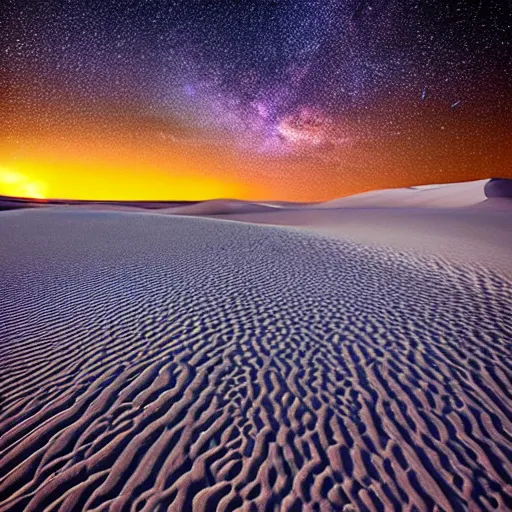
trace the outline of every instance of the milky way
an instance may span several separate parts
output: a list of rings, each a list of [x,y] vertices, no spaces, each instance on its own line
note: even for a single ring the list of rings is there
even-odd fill
[[[360,189],[511,174],[505,163],[512,157],[507,141],[512,125],[510,110],[512,77],[511,52],[511,11],[506,0],[466,2],[369,0],[251,1],[91,1],[41,2],[9,0],[3,8],[1,104],[5,124],[0,135],[8,148],[0,157],[10,161],[23,157],[28,133],[46,147],[41,134],[66,141],[74,122],[85,136],[93,127],[110,132],[107,138],[158,141],[159,147],[188,152],[204,169],[213,158],[225,173],[246,181],[279,180],[279,184],[289,186],[294,196],[308,198],[308,186],[324,190],[323,196],[332,196]],[[226,151],[233,157],[232,169],[224,158]],[[80,145],[74,142],[76,160],[80,160]],[[98,136],[99,145],[110,143]]]

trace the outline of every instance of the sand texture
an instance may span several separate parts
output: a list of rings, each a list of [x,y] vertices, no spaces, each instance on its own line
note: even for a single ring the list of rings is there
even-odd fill
[[[506,212],[467,210],[465,214],[411,212],[391,213],[385,228],[374,213],[305,213],[252,211],[252,223],[149,213],[89,212],[80,206],[8,211],[0,213],[0,511],[233,511],[422,511],[509,510],[512,506],[512,276],[507,254],[512,254],[512,216]]]

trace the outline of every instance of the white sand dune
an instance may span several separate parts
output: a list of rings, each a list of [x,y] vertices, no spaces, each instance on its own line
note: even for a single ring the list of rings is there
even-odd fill
[[[512,416],[511,369],[512,321],[511,216],[509,211],[394,209],[378,224],[380,210],[273,211],[226,214],[249,222],[144,213],[94,212],[72,207],[0,212],[0,394],[0,511],[93,510],[194,510],[415,511],[508,510],[512,505]]]
[[[100,203],[64,205],[49,205],[49,207],[68,210],[71,207],[76,210],[100,212],[126,212],[157,213],[161,215],[165,215],[169,214],[176,215],[201,216],[213,216],[254,213],[264,213],[282,209],[293,210],[302,208],[308,204],[290,203],[256,202],[228,199],[216,199],[196,202],[184,205],[154,208],[145,208],[142,204],[138,205],[134,202],[132,205],[121,202],[117,203]]]
[[[189,205],[182,206],[159,210],[159,213],[170,213],[180,215],[199,215],[204,216],[237,213],[253,213],[271,211],[280,206],[269,203],[261,203],[238,200],[226,199],[220,199],[216,200],[209,200]]]
[[[484,180],[437,185],[418,186],[407,188],[402,188],[372,191],[326,202],[318,207],[324,208],[355,207],[361,208],[366,207],[417,207],[440,208],[450,208],[474,205],[486,200],[485,186],[489,180]]]
[[[259,213],[277,209],[289,209],[294,211],[298,209],[381,208],[456,208],[474,206],[485,203],[490,198],[512,198],[512,180],[500,179],[484,179],[482,180],[454,183],[416,186],[405,188],[379,190],[363,193],[319,203],[275,202],[253,202],[233,200],[215,200],[167,209],[165,213],[207,215],[220,215],[240,213]],[[500,205],[505,204],[494,200],[493,205]]]
[[[182,215],[195,215],[208,216],[253,213],[262,213],[278,209],[295,211],[302,209],[314,209],[367,208],[454,208],[478,206],[489,202],[489,198],[493,198],[492,206],[511,208],[512,201],[500,201],[496,199],[512,199],[512,180],[500,179],[483,179],[483,180],[455,183],[415,186],[407,188],[401,188],[378,190],[318,203],[303,203],[278,201],[256,202],[226,199],[212,200],[181,206],[158,210],[159,213],[168,213]]]

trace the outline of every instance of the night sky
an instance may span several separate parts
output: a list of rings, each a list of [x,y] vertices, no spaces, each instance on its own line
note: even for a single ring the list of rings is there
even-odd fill
[[[512,15],[508,0],[453,1],[437,0],[223,0],[210,1],[4,0],[0,9],[0,117],[0,195],[97,199],[202,199],[221,196],[251,199],[322,200],[372,189],[485,178],[493,176],[512,177]]]

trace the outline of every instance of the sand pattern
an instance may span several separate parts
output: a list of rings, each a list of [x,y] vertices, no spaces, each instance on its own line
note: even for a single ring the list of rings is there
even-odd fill
[[[45,210],[2,212],[0,263],[0,510],[50,511],[265,510],[417,511],[506,510],[512,508],[512,387],[511,383],[512,283],[496,269],[439,256],[360,243],[304,230],[180,216]]]

